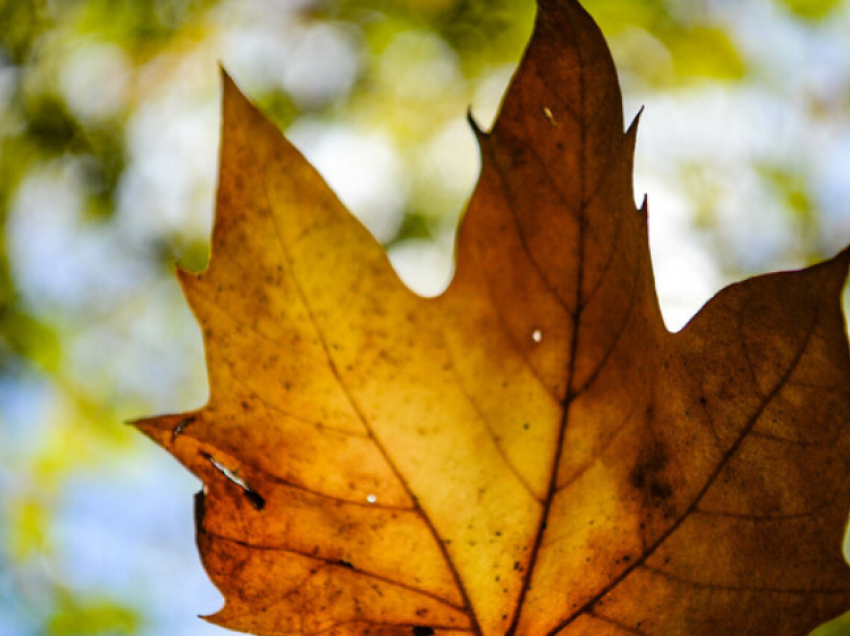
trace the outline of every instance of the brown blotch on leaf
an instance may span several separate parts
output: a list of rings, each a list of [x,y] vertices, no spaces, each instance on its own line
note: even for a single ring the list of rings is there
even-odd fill
[[[645,495],[655,500],[667,500],[672,496],[673,490],[664,473],[666,467],[669,461],[669,457],[664,447],[656,443],[641,455],[629,475],[630,484]]]

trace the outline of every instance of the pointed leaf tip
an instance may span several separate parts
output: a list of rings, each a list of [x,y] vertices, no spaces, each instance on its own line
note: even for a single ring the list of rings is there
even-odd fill
[[[468,123],[473,132],[477,139],[482,140],[480,139],[488,134],[482,129],[473,115],[471,106],[467,108],[466,117]]]
[[[636,136],[639,125],[643,115],[645,111],[645,105],[641,105],[638,111],[633,118],[627,130],[627,134],[632,134]]]

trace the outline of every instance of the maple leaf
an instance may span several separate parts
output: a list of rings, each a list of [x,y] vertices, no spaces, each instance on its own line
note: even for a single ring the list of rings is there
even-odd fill
[[[607,45],[588,14],[573,0],[540,0],[535,32],[491,134],[476,130],[483,157],[482,173],[459,233],[455,279],[442,297],[421,299],[402,285],[377,242],[354,220],[307,162],[225,77],[221,167],[211,265],[205,273],[178,275],[204,333],[211,390],[210,403],[195,412],[140,421],[137,425],[199,476],[206,484],[196,503],[198,542],[205,567],[227,602],[212,622],[261,635],[306,634],[393,636],[713,635],[718,633],[798,636],[850,606],[850,576],[839,548],[850,502],[850,361],[840,302],[850,251],[809,269],[755,278],[720,291],[679,334],[665,330],[656,298],[648,248],[646,205],[636,211],[631,183],[636,124],[623,133],[620,91]]]

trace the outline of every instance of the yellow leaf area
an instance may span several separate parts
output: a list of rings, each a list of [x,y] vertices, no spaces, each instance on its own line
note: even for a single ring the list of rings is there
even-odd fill
[[[620,89],[606,44],[590,17],[574,0],[541,0],[535,33],[491,133],[477,131],[484,167],[458,236],[456,276],[442,297],[418,298],[399,281],[380,246],[346,210],[307,162],[225,77],[221,167],[211,268],[199,275],[180,272],[181,285],[204,331],[211,391],[210,403],[195,412],[140,421],[138,426],[199,476],[206,486],[197,501],[198,541],[204,565],[227,602],[212,622],[261,635],[478,636],[764,635],[799,636],[850,607],[850,574],[839,548],[850,502],[850,361],[840,300],[850,252],[806,270],[751,279],[723,290],[678,334],[665,330],[656,298],[648,248],[646,207],[635,209],[631,181],[636,125],[624,133]]]

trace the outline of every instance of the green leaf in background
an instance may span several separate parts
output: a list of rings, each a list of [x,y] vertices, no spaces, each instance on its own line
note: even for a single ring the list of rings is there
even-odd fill
[[[789,10],[798,16],[809,19],[823,19],[837,7],[842,4],[843,0],[780,0],[781,4],[785,5]]]
[[[66,593],[62,595],[49,619],[47,627],[49,636],[133,636],[138,633],[142,623],[141,618],[137,612],[126,605],[107,598],[94,597],[81,599]]]
[[[840,617],[821,626],[810,633],[810,636],[846,636],[850,635],[850,611]]]
[[[745,77],[746,68],[735,45],[727,33],[718,28],[708,27],[695,27],[680,31],[675,31],[665,38],[665,43],[669,48],[674,65],[680,77],[687,78],[702,78],[721,81],[726,80],[741,80]]]

